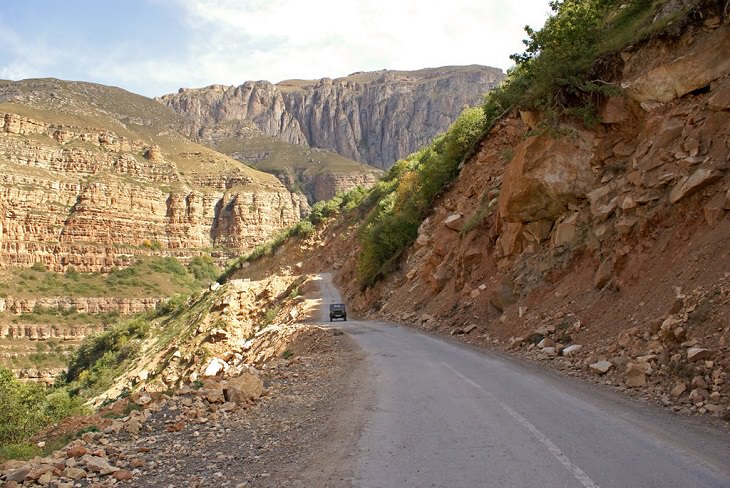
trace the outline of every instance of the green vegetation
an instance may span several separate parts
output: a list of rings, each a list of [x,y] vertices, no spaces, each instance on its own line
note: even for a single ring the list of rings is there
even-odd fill
[[[363,201],[362,206],[370,211],[359,231],[363,248],[358,261],[358,272],[363,289],[394,269],[401,254],[417,237],[417,230],[437,197],[458,174],[461,163],[472,155],[477,142],[486,135],[495,122],[514,109],[539,110],[546,128],[555,128],[560,119],[567,116],[580,118],[587,126],[596,123],[596,105],[603,96],[620,94],[619,88],[597,75],[599,60],[666,27],[670,23],[686,15],[690,7],[673,15],[657,20],[655,14],[668,0],[554,0],[549,3],[553,13],[539,32],[527,27],[526,51],[511,57],[517,63],[501,86],[487,93],[483,107],[466,109],[446,132],[438,137],[428,146],[395,164]],[[477,212],[465,222],[466,233],[492,212],[493,204],[484,193]],[[506,150],[502,157],[508,160],[514,155]]]
[[[554,126],[562,116],[578,116],[589,126],[596,123],[595,106],[602,96],[620,94],[620,88],[602,79],[596,72],[599,60],[645,38],[685,15],[690,7],[659,20],[655,20],[655,14],[668,0],[554,0],[549,3],[552,14],[538,32],[526,26],[525,52],[510,56],[517,65],[509,71],[507,79],[497,88],[488,93],[483,106],[487,120],[491,123],[513,109],[527,109],[540,111],[546,126]]]
[[[131,320],[119,324],[107,331],[87,338],[78,349],[69,364],[66,376],[66,381],[69,385],[69,390],[74,394],[87,394],[102,390],[110,385],[121,369],[126,360],[135,356],[139,352],[142,341],[149,330],[151,317],[146,313]]]
[[[26,297],[52,297],[56,296],[79,297],[135,297],[168,296],[181,291],[190,293],[199,289],[217,278],[221,271],[209,256],[200,256],[192,259],[186,268],[174,257],[148,257],[139,257],[133,265],[125,268],[113,268],[109,274],[95,273],[80,273],[70,266],[64,274],[48,271],[42,264],[37,263],[30,268],[13,268],[3,271],[1,277],[3,294],[21,298]]]
[[[81,400],[72,396],[64,389],[48,389],[38,384],[32,383],[23,383],[15,379],[11,371],[0,368],[0,409],[3,413],[3,420],[0,424],[0,460],[22,457],[31,457],[37,453],[36,448],[28,443],[28,439],[41,429],[67,416],[84,412]]]
[[[419,225],[427,214],[435,199],[458,174],[460,165],[473,149],[474,145],[480,140],[487,128],[483,110],[479,108],[467,108],[444,134],[440,135],[427,147],[396,163],[366,199],[367,204],[373,205],[360,231],[363,248],[358,261],[358,271],[363,287],[370,286],[380,277],[388,273],[402,252],[416,238]]]

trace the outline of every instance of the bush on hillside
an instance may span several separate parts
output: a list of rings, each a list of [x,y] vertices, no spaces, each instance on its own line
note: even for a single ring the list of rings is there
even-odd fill
[[[446,132],[437,137],[429,146],[396,163],[373,189],[370,196],[364,200],[364,204],[374,204],[360,231],[360,237],[363,248],[358,260],[358,273],[362,287],[371,286],[378,278],[387,273],[405,248],[416,239],[419,226],[436,198],[458,174],[460,165],[483,135],[487,127],[482,107],[466,108]]]
[[[620,89],[612,84],[591,76],[594,64],[599,57],[614,53],[662,28],[675,17],[669,17],[660,22],[653,22],[654,13],[668,0],[554,0],[549,4],[552,11],[543,28],[537,31],[526,26],[525,51],[511,56],[516,65],[509,71],[506,80],[498,87],[487,94],[483,106],[487,120],[491,123],[505,114],[511,109],[531,109],[540,111],[546,124],[553,125],[564,115],[579,115],[588,126],[596,122],[595,107],[601,96],[620,94]],[[678,12],[677,16],[683,15],[687,12]]]
[[[69,395],[68,391],[61,389],[48,389],[36,383],[24,383],[17,380],[9,370],[0,367],[0,410],[3,414],[3,420],[0,424],[0,444],[3,448],[0,457],[10,457],[7,452],[18,452],[17,448],[10,448],[15,445],[24,443],[33,435],[43,428],[70,415],[84,412],[84,408],[80,399]]]
[[[71,359],[65,379],[73,393],[79,393],[85,390],[98,390],[110,385],[113,379],[125,361],[132,358],[138,353],[141,342],[146,336],[149,330],[150,324],[148,317],[143,315],[116,325],[111,329],[86,338]]]
[[[211,282],[216,280],[221,273],[221,269],[218,267],[210,256],[204,255],[206,256],[197,256],[191,260],[187,267],[189,271],[198,282]]]

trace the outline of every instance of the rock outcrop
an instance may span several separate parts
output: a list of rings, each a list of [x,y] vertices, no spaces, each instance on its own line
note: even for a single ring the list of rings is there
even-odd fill
[[[197,255],[204,249],[216,249],[219,255],[239,254],[253,248],[281,229],[296,223],[308,207],[303,195],[291,193],[273,177],[244,166],[230,158],[188,141],[174,131],[175,115],[152,101],[129,93],[108,93],[100,85],[43,80],[31,80],[0,85],[0,100],[8,101],[0,109],[0,265],[29,265],[39,261],[55,272],[72,266],[78,271],[109,271],[112,267],[129,265],[136,255],[159,254],[186,257]],[[105,93],[117,102],[119,97],[127,97],[130,107],[141,104],[140,112],[149,116],[163,110],[168,120],[160,116],[140,127],[130,115],[99,111]],[[55,91],[70,91],[63,107],[56,107]],[[85,90],[93,90],[92,97]]]
[[[188,135],[199,138],[213,131],[235,133],[236,121],[248,121],[265,134],[292,143],[333,150],[343,156],[384,169],[431,141],[433,137],[445,130],[465,107],[480,104],[484,93],[499,84],[505,75],[499,69],[473,65],[472,66],[435,68],[416,71],[385,71],[356,73],[343,78],[312,80],[289,80],[274,84],[264,81],[249,81],[237,87],[216,85],[198,89],[182,89],[176,94],[165,95],[158,100],[185,117],[189,122]]]

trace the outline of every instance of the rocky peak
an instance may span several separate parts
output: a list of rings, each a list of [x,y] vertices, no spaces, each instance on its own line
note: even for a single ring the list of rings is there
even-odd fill
[[[220,124],[237,120],[251,120],[264,134],[277,137],[287,142],[332,150],[346,157],[378,167],[385,168],[426,144],[439,133],[444,131],[465,107],[479,104],[484,93],[498,84],[505,76],[499,69],[474,65],[460,67],[456,66],[409,71],[358,72],[342,78],[313,80],[286,80],[274,85],[265,81],[247,82],[237,87],[214,86],[200,89],[187,89],[157,99],[187,119],[187,133],[193,137]]]

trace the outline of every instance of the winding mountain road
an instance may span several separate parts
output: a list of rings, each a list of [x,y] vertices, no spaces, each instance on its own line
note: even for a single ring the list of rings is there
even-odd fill
[[[353,338],[365,352],[375,397],[353,456],[354,485],[364,488],[427,487],[523,487],[730,488],[730,433],[721,426],[714,428],[691,419],[681,418],[650,405],[643,405],[615,393],[494,353],[433,337],[414,330],[382,322],[352,321],[334,324]],[[321,275],[322,304],[340,302],[340,296],[327,273]],[[326,308],[322,307],[322,320],[329,324]]]

